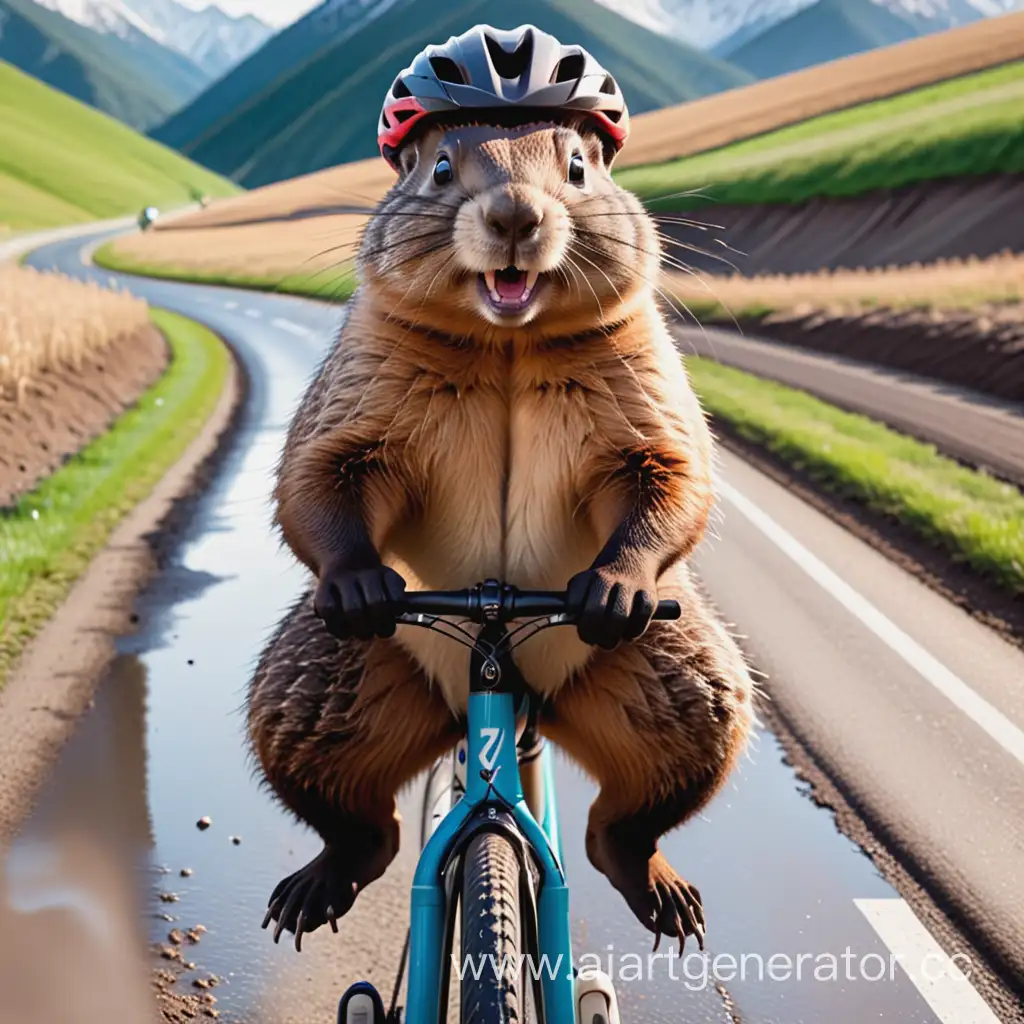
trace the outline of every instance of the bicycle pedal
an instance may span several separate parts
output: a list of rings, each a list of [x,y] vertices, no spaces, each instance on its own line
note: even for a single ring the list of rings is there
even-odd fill
[[[352,984],[339,1001],[338,1024],[387,1024],[387,1018],[380,994],[372,984],[364,981]]]

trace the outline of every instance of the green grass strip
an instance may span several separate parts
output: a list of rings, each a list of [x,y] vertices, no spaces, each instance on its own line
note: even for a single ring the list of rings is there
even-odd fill
[[[615,175],[618,184],[635,192],[655,210],[692,209],[714,204],[798,203],[814,197],[846,197],[931,180],[1024,172],[1024,60],[821,116],[701,154],[657,164],[624,169]],[[694,190],[702,194],[675,196],[680,192]]]
[[[962,466],[938,453],[933,446],[919,442],[866,417],[845,412],[805,393],[702,358],[689,357],[686,364],[705,408],[717,419],[731,426],[741,437],[771,451],[832,492],[863,502],[874,511],[894,517],[913,531],[1014,593],[1024,593],[1024,496],[1017,488]]]
[[[279,276],[187,269],[165,264],[138,262],[118,252],[115,241],[106,244],[97,250],[93,256],[94,263],[102,268],[123,273],[209,285],[236,287],[266,292],[296,295],[334,302],[347,300],[355,290],[357,280],[354,270],[349,263],[326,272],[316,271]]]
[[[150,494],[157,482],[186,451],[214,410],[225,385],[231,357],[216,335],[193,321],[165,311],[152,310],[152,321],[167,336],[172,354],[170,365],[160,380],[139,399],[138,403],[119,417],[109,431],[85,447],[11,509],[0,512],[0,688],[28,641],[40,631],[125,515]]]

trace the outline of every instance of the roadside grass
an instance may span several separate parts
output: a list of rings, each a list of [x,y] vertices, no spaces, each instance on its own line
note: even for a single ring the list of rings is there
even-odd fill
[[[704,358],[690,357],[686,361],[691,378],[706,410],[747,440],[766,449],[807,474],[827,490],[858,501],[877,512],[891,517],[1016,595],[1024,595],[1024,495],[1017,489],[941,456],[933,446],[916,441],[866,417],[842,411],[799,390],[764,380]]]
[[[294,273],[274,273],[253,274],[226,268],[222,269],[191,268],[153,262],[140,261],[117,250],[116,241],[106,243],[94,253],[92,259],[97,266],[116,272],[209,285],[237,287],[266,292],[288,294],[336,302],[350,298],[357,284],[355,272],[350,263],[334,268]]]
[[[220,340],[209,329],[167,311],[152,310],[152,321],[165,333],[172,351],[170,366],[161,379],[101,437],[93,441],[12,508],[0,512],[0,639],[0,688],[27,643],[44,626],[122,518],[151,492],[152,488],[185,451],[214,410],[227,379],[231,357]]]
[[[125,125],[0,61],[0,235],[112,217],[137,211],[146,205],[181,206],[191,201],[194,191],[217,197],[241,192],[238,186]]]
[[[657,210],[692,209],[713,204],[798,203],[814,197],[843,197],[935,179],[1024,172],[1024,61],[1017,62],[818,117],[711,151],[658,164],[626,168],[616,174],[616,180]]]

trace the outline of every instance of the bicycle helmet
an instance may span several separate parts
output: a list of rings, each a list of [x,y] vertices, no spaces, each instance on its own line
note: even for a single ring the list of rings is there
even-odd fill
[[[554,37],[529,24],[509,31],[479,24],[459,36],[452,36],[445,44],[428,46],[397,76],[384,101],[378,128],[378,141],[383,157],[397,170],[397,152],[412,130],[425,119],[446,115],[459,110],[486,110],[508,114],[546,109],[587,115],[617,151],[624,144],[630,127],[626,102],[613,76],[581,46],[564,46]]]

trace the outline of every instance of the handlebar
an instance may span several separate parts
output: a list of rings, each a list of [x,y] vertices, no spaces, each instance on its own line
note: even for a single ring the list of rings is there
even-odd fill
[[[492,580],[488,580],[470,589],[455,591],[409,592],[399,604],[399,613],[412,615],[419,614],[431,616],[458,615],[477,623],[494,622],[506,623],[516,619],[537,618],[549,616],[566,616],[567,623],[574,621],[573,613],[567,605],[566,592],[544,591],[524,591]],[[680,604],[672,599],[658,602],[654,618],[661,620],[678,620],[682,614]]]

